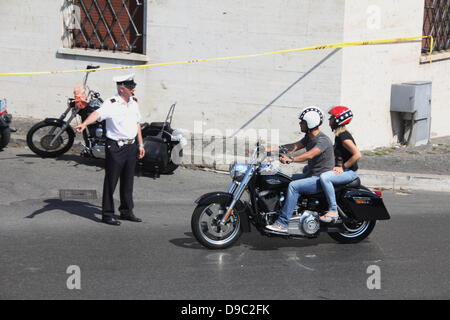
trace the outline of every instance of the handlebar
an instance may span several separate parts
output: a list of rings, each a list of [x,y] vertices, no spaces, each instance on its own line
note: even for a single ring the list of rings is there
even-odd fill
[[[99,66],[88,65],[86,68],[87,70],[91,70],[98,69],[101,67]]]

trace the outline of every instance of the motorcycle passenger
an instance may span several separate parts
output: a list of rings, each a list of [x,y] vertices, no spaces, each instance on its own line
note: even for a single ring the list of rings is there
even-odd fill
[[[331,141],[325,134],[320,131],[319,127],[323,122],[323,114],[321,110],[314,106],[303,109],[299,116],[301,131],[305,134],[304,138],[297,142],[282,146],[289,152],[294,152],[306,147],[307,151],[293,158],[284,155],[280,155],[280,161],[284,163],[308,161],[308,165],[304,168],[303,174],[293,176],[294,181],[289,184],[285,202],[280,215],[275,223],[265,227],[269,230],[281,233],[288,233],[288,224],[301,194],[313,194],[321,191],[320,180],[320,175],[325,172],[332,170],[334,166],[334,161],[333,146]]]
[[[335,133],[335,140],[334,151],[336,159],[335,167],[330,171],[320,174],[320,181],[329,205],[329,210],[325,215],[320,217],[320,221],[327,223],[334,223],[339,217],[337,210],[335,191],[333,184],[346,184],[356,179],[358,167],[357,161],[361,158],[361,154],[355,143],[355,140],[346,127],[352,120],[353,114],[349,108],[342,106],[334,106],[328,113],[330,114],[329,123],[330,127]]]

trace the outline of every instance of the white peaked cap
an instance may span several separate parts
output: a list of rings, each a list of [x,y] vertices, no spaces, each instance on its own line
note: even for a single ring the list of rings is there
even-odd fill
[[[134,73],[132,74],[122,75],[114,77],[113,76],[113,81],[116,82],[135,81],[134,80],[135,73],[134,75]]]

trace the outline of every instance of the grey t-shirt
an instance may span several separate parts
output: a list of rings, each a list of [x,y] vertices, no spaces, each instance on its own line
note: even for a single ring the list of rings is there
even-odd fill
[[[299,141],[305,146],[307,151],[308,151],[315,147],[322,151],[319,155],[308,161],[308,172],[305,173],[309,176],[319,176],[321,173],[329,171],[333,169],[335,162],[334,156],[333,145],[331,141],[324,133],[320,132],[319,134],[312,138],[311,139],[307,133],[304,138]]]

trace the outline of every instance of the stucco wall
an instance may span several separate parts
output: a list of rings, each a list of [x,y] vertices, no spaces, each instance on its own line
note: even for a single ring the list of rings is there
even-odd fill
[[[1,73],[16,72],[43,71],[83,69],[89,64],[96,64],[104,66],[133,65],[137,63],[126,61],[85,57],[69,56],[58,54],[58,50],[62,45],[63,28],[62,15],[64,1],[46,0],[37,1],[33,0],[25,0],[21,1],[0,1],[0,15],[2,19],[2,28],[0,28],[0,49]],[[0,96],[8,99],[10,111],[13,115],[41,118],[48,116],[59,116],[64,110],[66,106],[66,99],[72,96],[72,90],[75,85],[82,83],[83,73],[27,76],[0,77],[0,84],[2,88]],[[93,74],[90,81],[92,89],[99,89],[106,97],[114,94],[112,78],[115,73],[108,71],[100,73]]]
[[[392,129],[390,106],[391,85],[399,83],[414,81],[433,81],[432,104],[432,115],[431,132],[432,136],[442,136],[450,134],[450,128],[448,121],[450,114],[449,102],[450,98],[450,60],[435,62],[431,64],[420,64],[421,48],[421,41],[410,43],[394,44],[346,48],[343,52],[343,69],[341,86],[342,90],[341,103],[350,106],[354,109],[355,117],[351,128],[357,139],[359,145],[363,148],[371,148],[381,146],[388,146],[397,142]],[[346,0],[344,41],[380,39],[421,36],[423,24],[424,6],[424,0]]]
[[[147,86],[151,95],[149,99],[152,108],[156,110],[160,118],[172,101],[178,101],[176,122],[186,128],[192,129],[194,121],[204,121],[204,130],[215,128],[225,133],[226,129],[238,129],[278,97],[280,98],[245,128],[279,128],[285,142],[298,138],[298,122],[297,117],[300,107],[312,104],[327,105],[339,99],[340,91],[341,53],[336,53],[283,95],[282,93],[332,51],[322,51],[269,56],[247,59],[158,68],[144,71],[147,77]],[[192,1],[151,1],[148,22],[148,49],[153,61],[174,61],[195,58],[221,57],[301,47],[342,40],[344,1],[329,0],[320,2],[305,0],[295,1],[287,0],[223,1],[219,2],[202,0]]]
[[[178,102],[174,120],[174,125],[193,131],[195,121],[203,121],[205,130],[215,127],[222,132],[240,127],[275,99],[280,98],[245,128],[279,128],[285,142],[298,138],[298,124],[297,117],[300,107],[312,104],[327,106],[339,100],[342,59],[341,51],[330,55],[331,51],[318,51],[238,60],[174,66],[135,70],[138,84],[137,93],[145,120],[161,120],[172,102]],[[344,0],[328,0],[319,2],[310,0],[232,0],[219,2],[206,0],[156,0],[147,2],[147,54],[151,63],[254,53],[341,41],[343,34]],[[39,1],[25,0],[20,2],[3,0],[0,4],[0,14],[2,18],[0,57],[2,61],[2,72],[8,72],[83,69],[89,62],[102,66],[142,64],[137,62],[65,55],[57,53],[62,44],[62,17],[63,1],[45,0]],[[60,75],[1,77],[2,95],[8,98],[11,112],[16,115],[40,118],[59,115],[64,110],[66,98],[72,95],[72,87],[82,81],[82,73]],[[90,80],[91,87],[99,90],[105,98],[115,93],[111,77],[124,72],[104,71],[93,74]],[[315,65],[329,55],[328,59],[320,65]],[[299,81],[313,66],[317,67]],[[292,85],[291,89],[280,95]]]
[[[395,142],[389,110],[391,84],[425,79],[433,81],[432,122],[432,136],[450,135],[450,128],[447,124],[450,114],[447,104],[450,99],[450,60],[419,65],[421,43],[410,43],[346,48],[336,52],[329,50],[286,54],[230,61],[212,62],[134,70],[138,84],[137,93],[145,121],[155,121],[163,119],[171,103],[178,101],[174,125],[193,131],[195,124],[203,123],[203,131],[215,129],[224,134],[240,127],[259,114],[245,129],[270,128],[280,129],[282,143],[298,138],[298,122],[296,118],[301,107],[313,104],[325,109],[339,103],[353,107],[356,117],[351,126],[360,147],[364,149],[380,146],[387,146]],[[391,38],[422,35],[423,0],[328,0],[324,1],[300,0],[231,0],[222,2],[203,0],[147,0],[146,51],[150,63],[239,55],[344,41]],[[0,6],[2,22],[0,43],[1,72],[81,69],[90,63],[102,66],[137,65],[143,62],[67,55],[57,53],[62,44],[62,0],[1,1]],[[64,110],[67,97],[71,96],[73,86],[81,82],[83,73],[59,75],[0,77],[1,96],[8,99],[10,110],[14,115],[36,117],[57,116]],[[113,76],[130,71],[106,71],[93,74],[90,80],[91,87],[100,91],[105,98],[114,94]]]

